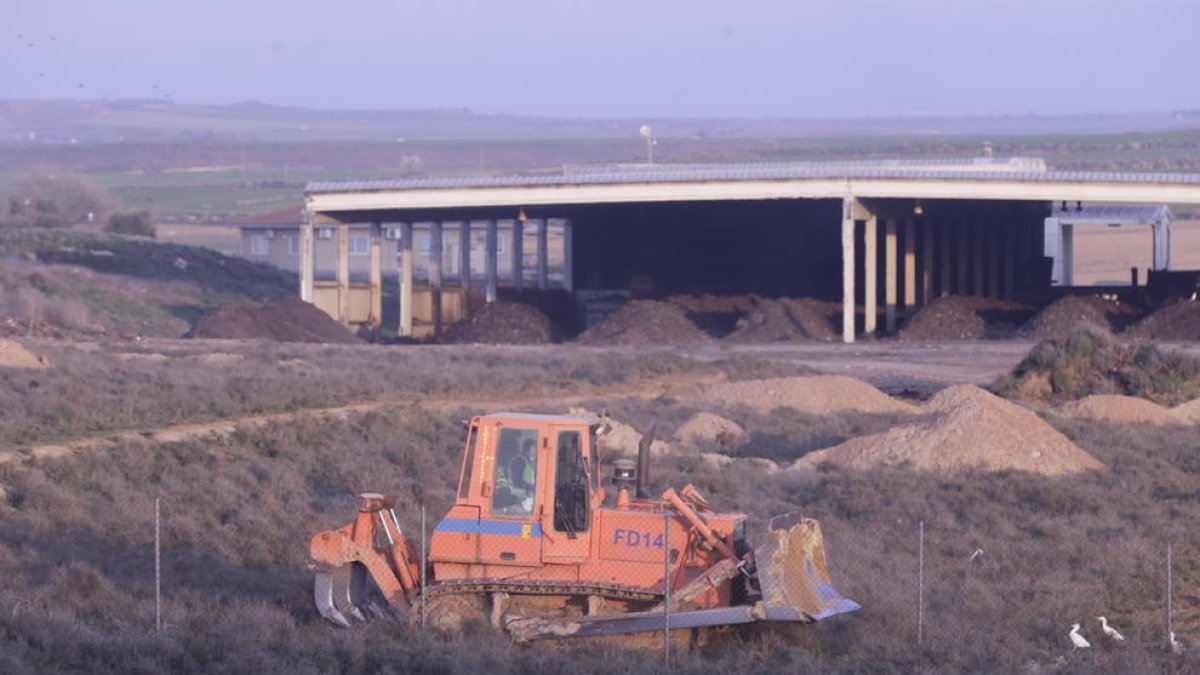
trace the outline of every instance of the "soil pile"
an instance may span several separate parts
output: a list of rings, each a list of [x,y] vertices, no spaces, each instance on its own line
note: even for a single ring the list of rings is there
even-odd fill
[[[608,417],[606,421],[609,427],[609,431],[600,437],[600,444],[606,453],[615,452],[619,455],[634,456],[638,454],[639,448],[643,435],[631,426]],[[584,408],[573,407],[568,410],[567,414],[599,421],[600,417],[595,413]],[[650,449],[652,454],[659,454],[671,451],[671,444],[657,439],[651,442]]]
[[[1177,421],[1187,424],[1200,424],[1200,399],[1194,399],[1176,406],[1170,410],[1172,415]]]
[[[842,310],[839,305],[810,298],[785,298],[780,300],[764,300],[738,321],[735,330],[724,339],[731,342],[742,343],[783,342],[813,340],[824,341],[836,341],[839,337],[830,318]]]
[[[1103,335],[1121,330],[1136,318],[1137,313],[1134,308],[1117,300],[1111,300],[1096,296],[1065,296],[1055,301],[1041,310],[1020,328],[1019,335],[1024,338],[1042,339],[1068,335],[1079,330],[1089,330]]]
[[[21,368],[46,368],[49,364],[47,359],[43,356],[36,356],[19,343],[7,340],[0,340],[0,367]]]
[[[1044,340],[1032,348],[1028,354],[1010,373],[997,380],[991,389],[1008,398],[1043,401],[1068,401],[1096,394],[1114,394],[1142,398],[1164,405],[1174,405],[1200,396],[1200,358],[1178,350],[1162,352],[1153,344],[1125,344],[1085,330],[1063,337]]]
[[[666,298],[665,302],[679,306],[687,312],[697,314],[744,314],[750,311],[761,302],[760,298],[755,294],[743,295],[717,295],[706,293],[700,296],[683,294],[678,294]]]
[[[192,338],[245,339],[261,339],[285,342],[335,343],[348,344],[357,343],[361,341],[339,323],[318,308],[295,297],[291,297],[270,302],[260,307],[243,304],[225,304],[215,312],[200,319],[192,330],[183,337]]]
[[[577,343],[587,345],[640,345],[707,342],[710,338],[688,318],[683,309],[676,305],[664,302],[648,300],[635,300],[627,304],[604,320],[588,329],[576,338]]]
[[[1170,409],[1144,399],[1119,395],[1092,395],[1079,400],[1070,402],[1062,406],[1061,411],[1065,415],[1088,418],[1101,421],[1121,423],[1143,423],[1162,424],[1178,421]]]
[[[1163,306],[1129,328],[1125,334],[1131,337],[1162,340],[1193,340],[1200,339],[1200,302],[1183,299]]]
[[[1016,331],[1033,314],[1032,309],[1024,305],[997,299],[969,296],[948,296],[936,300],[916,312],[898,332],[898,339],[911,341],[944,340],[997,339],[1012,337]]]
[[[694,415],[684,422],[675,432],[675,439],[684,445],[692,445],[701,442],[716,443],[723,447],[729,447],[737,444],[745,438],[745,431],[741,426],[729,419],[707,412],[701,412]]]
[[[848,412],[883,413],[909,413],[917,411],[914,406],[892,398],[865,382],[844,376],[812,376],[739,381],[706,386],[684,398],[707,404],[744,405],[762,413],[783,407],[814,415]]]
[[[825,462],[856,469],[867,469],[882,465],[907,465],[914,469],[945,474],[981,469],[989,472],[1015,470],[1054,476],[1104,468],[1103,464],[1084,451],[1032,412],[997,397],[973,385],[958,385],[939,392],[926,406],[929,416],[919,422],[894,428],[884,433],[856,438],[831,448],[810,453],[795,462],[792,468],[802,470],[812,469]]]
[[[477,344],[546,344],[554,341],[556,333],[548,316],[536,308],[523,303],[499,301],[485,305],[482,309],[451,325],[444,330],[441,341],[450,344],[472,343]]]

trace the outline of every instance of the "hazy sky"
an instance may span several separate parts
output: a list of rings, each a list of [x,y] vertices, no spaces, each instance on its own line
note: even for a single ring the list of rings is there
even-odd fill
[[[977,114],[1106,112],[1200,108],[1200,0],[722,0],[471,0],[6,0],[0,46],[0,98],[170,98],[186,103],[226,103],[250,100],[320,108],[373,109],[467,107],[477,111],[572,117],[709,117],[802,118]]]

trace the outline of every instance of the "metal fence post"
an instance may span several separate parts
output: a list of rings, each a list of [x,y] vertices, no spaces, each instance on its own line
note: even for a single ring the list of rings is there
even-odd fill
[[[1171,543],[1168,541],[1166,556],[1166,618],[1168,641],[1168,650],[1174,650],[1174,645],[1169,641],[1173,631],[1172,612],[1172,550]]]
[[[924,585],[923,581],[924,573],[924,520],[919,521],[919,558],[918,581],[918,647],[923,647],[923,597]]]
[[[155,524],[154,526],[155,550],[155,626],[156,634],[161,634],[162,629],[161,614],[161,547],[160,543],[161,539],[160,533],[161,529],[160,520],[160,497],[156,497],[154,514]]]
[[[425,629],[426,621],[426,604],[425,600],[426,584],[427,553],[426,536],[426,507],[422,503],[421,510],[421,543],[420,566],[420,591],[419,595],[420,605],[420,626]]]
[[[669,670],[670,666],[670,603],[671,595],[670,562],[670,531],[671,517],[669,513],[664,513],[664,533],[663,537],[664,559],[664,639],[663,647],[664,661],[664,668]]]

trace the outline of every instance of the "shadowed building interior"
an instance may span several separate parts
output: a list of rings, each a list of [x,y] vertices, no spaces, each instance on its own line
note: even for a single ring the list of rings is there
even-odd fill
[[[1007,298],[1050,286],[1055,256],[1047,256],[1047,223],[1058,203],[1115,202],[1138,204],[1200,203],[1200,176],[1181,174],[1118,174],[1051,172],[1038,160],[983,158],[973,160],[802,164],[585,167],[550,176],[426,179],[309,185],[306,224],[301,230],[301,294],[350,326],[381,318],[383,278],[397,278],[400,335],[426,335],[507,292],[572,308],[574,317],[596,317],[583,306],[600,298],[657,297],[678,293],[753,294],[769,297],[809,297],[842,302],[842,339],[896,329],[897,316],[948,294]],[[314,236],[323,229],[332,230],[341,250],[332,280],[320,280],[312,263]],[[367,228],[370,265],[366,281],[350,284],[347,241],[352,227]],[[396,241],[395,256],[384,261],[384,241]],[[1170,256],[1154,258],[1165,268]]]

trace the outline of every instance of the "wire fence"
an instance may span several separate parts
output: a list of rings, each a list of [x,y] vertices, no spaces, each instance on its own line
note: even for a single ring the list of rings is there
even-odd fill
[[[432,524],[422,504],[416,529],[417,587],[410,590],[414,625],[423,630],[444,630],[445,623],[429,619],[434,600],[448,598],[447,582],[475,581],[487,587],[463,586],[462,618],[485,621],[523,641],[564,636],[641,635],[640,646],[661,650],[662,669],[671,669],[680,656],[702,641],[708,628],[764,621],[799,624],[815,619],[840,625],[842,630],[820,632],[821,640],[842,640],[842,647],[898,655],[945,666],[969,644],[981,654],[1074,654],[1133,646],[1184,657],[1190,638],[1177,634],[1181,626],[1191,629],[1200,621],[1200,588],[1184,588],[1181,604],[1175,574],[1180,565],[1173,542],[1117,559],[1122,550],[1108,551],[1116,573],[1088,580],[1101,566],[1084,561],[1103,556],[1108,547],[1101,542],[1065,554],[1052,542],[1047,542],[1043,574],[1029,575],[1028,550],[1007,550],[1000,536],[995,546],[963,540],[955,528],[919,521],[907,532],[900,526],[886,538],[833,541],[814,546],[809,529],[788,539],[772,528],[755,538],[707,513],[692,520],[667,504],[657,504],[653,510],[603,511],[579,531],[550,520],[483,521],[472,531],[455,530],[443,520]],[[172,590],[164,586],[160,499],[154,499],[154,631],[164,633],[162,603]],[[475,558],[466,562],[445,556],[446,535],[472,541]],[[1200,551],[1189,539],[1183,564],[1194,573]],[[1059,558],[1074,562],[1066,570],[1052,566]]]

